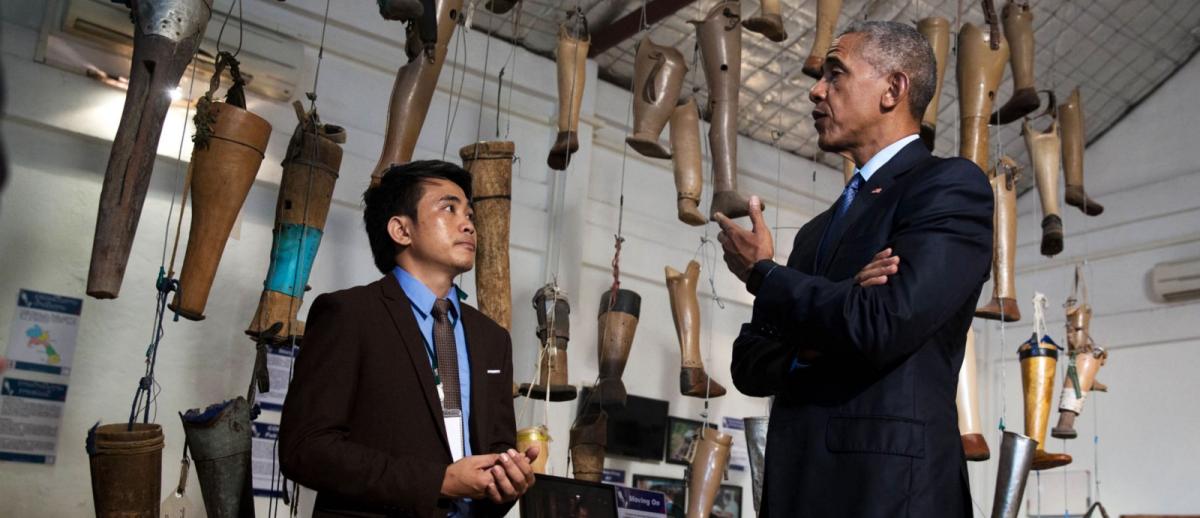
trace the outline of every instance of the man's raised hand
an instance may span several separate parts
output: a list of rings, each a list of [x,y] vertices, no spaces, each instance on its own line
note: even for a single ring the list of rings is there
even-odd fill
[[[773,240],[769,229],[763,217],[761,199],[757,196],[752,196],[749,202],[749,215],[752,226],[750,230],[743,229],[722,213],[715,213],[712,218],[722,227],[717,239],[723,247],[725,264],[738,278],[745,282],[754,263],[774,257]]]

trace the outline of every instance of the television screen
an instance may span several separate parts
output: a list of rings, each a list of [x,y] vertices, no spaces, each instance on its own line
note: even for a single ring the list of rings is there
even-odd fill
[[[520,517],[528,518],[617,518],[617,504],[613,486],[605,484],[539,474],[535,484],[520,499]]]
[[[628,395],[625,407],[621,408],[606,409],[607,415],[607,438],[606,455],[611,456],[631,457],[639,460],[658,461],[663,460],[666,435],[666,422],[669,409],[667,401]],[[579,413],[583,412],[584,404],[589,398],[590,388],[583,388],[579,398]]]

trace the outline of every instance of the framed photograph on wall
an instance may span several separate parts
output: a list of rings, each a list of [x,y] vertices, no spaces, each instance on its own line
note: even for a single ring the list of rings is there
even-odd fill
[[[731,485],[721,485],[713,506],[711,513],[712,518],[741,518],[742,492],[742,487]]]
[[[667,516],[683,518],[686,514],[686,507],[687,485],[683,479],[679,479],[647,475],[633,474],[633,488],[660,492],[666,496],[667,504]]]
[[[699,440],[702,422],[694,420],[668,416],[667,421],[667,430],[665,454],[667,463],[689,465],[688,453],[692,443]],[[717,429],[717,424],[709,423],[710,428]]]

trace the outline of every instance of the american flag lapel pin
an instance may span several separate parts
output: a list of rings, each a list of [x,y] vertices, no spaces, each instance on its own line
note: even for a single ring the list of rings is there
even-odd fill
[[[878,194],[882,192],[882,188],[881,187],[877,187],[870,191],[871,194]]]

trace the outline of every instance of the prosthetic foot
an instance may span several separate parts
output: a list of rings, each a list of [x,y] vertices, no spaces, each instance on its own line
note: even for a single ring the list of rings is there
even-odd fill
[[[548,284],[535,294],[533,304],[538,322],[537,335],[543,346],[541,366],[536,384],[522,384],[519,390],[521,394],[537,400],[546,399],[547,383],[549,386],[549,400],[554,402],[574,400],[577,396],[577,389],[569,383],[567,347],[569,339],[569,321],[570,307],[565,295],[552,284]]]
[[[688,479],[687,518],[709,518],[729,461],[733,436],[702,425],[701,437],[694,445],[694,451],[688,471]]]
[[[703,186],[701,150],[700,146],[698,109],[693,98],[689,98],[674,108],[670,123],[670,137],[675,184],[677,193],[677,211],[679,220],[693,226],[703,226],[707,220],[698,208]]]
[[[1061,160],[1061,141],[1058,135],[1058,126],[1057,121],[1051,123],[1045,132],[1040,132],[1032,128],[1028,120],[1023,123],[1022,132],[1033,167],[1043,214],[1041,252],[1044,256],[1055,256],[1063,250],[1063,230],[1057,197],[1059,172],[1058,171]]]
[[[1025,434],[1037,442],[1037,446],[1032,464],[1032,470],[1045,470],[1069,464],[1072,460],[1069,455],[1060,453],[1049,453],[1045,451],[1045,440],[1054,385],[1055,371],[1059,349],[1047,335],[1038,341],[1036,334],[1018,348],[1021,369],[1024,400]]]
[[[1009,43],[1011,51],[1011,65],[1013,84],[1013,96],[991,116],[994,124],[1007,124],[1017,120],[1031,113],[1041,105],[1035,88],[1034,63],[1035,50],[1034,45],[1033,17],[1028,3],[1009,1],[1002,10],[1002,20],[1005,38]]]
[[[802,72],[810,77],[819,80],[822,74],[822,70],[828,48],[832,42],[834,32],[842,8],[843,0],[818,0],[816,8],[816,23],[815,34],[811,50],[802,67]]]
[[[630,353],[640,313],[640,296],[631,290],[619,289],[613,298],[610,291],[606,291],[601,295],[598,331],[599,337],[599,377],[596,388],[600,405],[605,408],[624,407],[626,400],[626,390],[621,378]]]
[[[933,151],[935,142],[939,103],[950,46],[949,37],[950,28],[947,19],[940,17],[930,17],[920,20],[917,24],[917,29],[929,42],[933,50],[936,63],[936,83],[934,95],[926,109],[922,120],[920,134],[922,140],[928,149]]]
[[[1000,164],[991,170],[990,179],[995,198],[993,266],[993,295],[989,302],[976,310],[975,315],[981,318],[1011,322],[1020,321],[1020,313],[1016,302],[1014,272],[1015,263],[1017,218],[1016,209],[1016,183],[1019,173],[1014,161],[1006,156],[1001,158]]]
[[[565,170],[569,163],[571,155],[578,150],[578,127],[581,107],[586,78],[586,61],[590,44],[590,36],[586,18],[578,12],[572,12],[559,28],[556,56],[559,107],[558,118],[558,134],[547,158],[548,166],[556,170]]]
[[[965,23],[958,36],[957,80],[959,92],[960,114],[960,155],[974,162],[984,171],[989,171],[988,145],[989,137],[988,122],[998,86],[1003,76],[1004,66],[1009,57],[1008,41],[1000,40],[998,49],[993,50],[990,45],[990,33],[970,23]]]
[[[638,43],[635,64],[633,117],[634,121],[634,134],[626,138],[626,142],[638,153],[651,158],[671,158],[671,151],[659,143],[659,136],[674,112],[687,67],[682,54],[674,48],[657,45],[647,37]]]
[[[1031,469],[1039,443],[1032,438],[1009,431],[1004,431],[1003,436],[991,518],[1018,518],[1028,475]]]
[[[607,441],[607,415],[602,410],[582,415],[570,430],[570,449],[573,478],[593,482],[601,482],[603,473],[604,458]]]
[[[990,451],[983,434],[979,410],[978,387],[977,383],[975,335],[973,329],[968,329],[965,352],[958,379],[956,400],[958,411],[958,424],[965,457],[967,461],[984,461],[990,459]]]
[[[737,193],[737,130],[741,61],[741,29],[737,22],[740,17],[740,4],[735,1],[725,1],[717,4],[710,10],[704,20],[689,22],[696,26],[709,95],[710,127],[708,137],[713,160],[714,174],[713,179],[714,193],[709,217],[719,212],[733,219],[749,215],[748,199]]]
[[[1105,208],[1085,194],[1083,165],[1085,133],[1079,88],[1076,87],[1066,101],[1058,106],[1058,120],[1062,122],[1063,144],[1063,168],[1066,187],[1065,199],[1067,204],[1077,207],[1089,216],[1099,216]]]
[[[705,371],[700,352],[700,315],[697,294],[697,284],[701,266],[694,260],[689,262],[684,274],[669,266],[665,267],[666,283],[670,297],[670,304],[679,341],[682,364],[680,375],[680,391],[682,395],[701,398],[720,397],[726,394],[726,388],[710,378]]]
[[[761,0],[760,5],[760,10],[755,16],[748,18],[741,23],[746,30],[760,34],[775,42],[783,42],[788,36],[782,18],[780,0]]]

